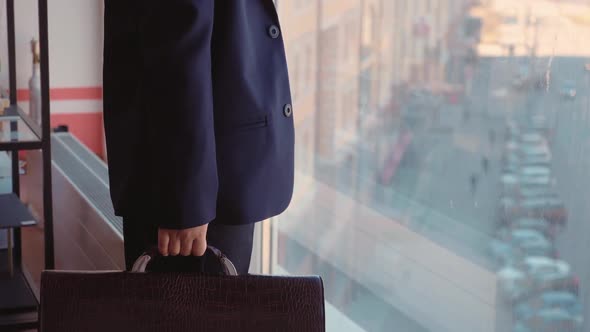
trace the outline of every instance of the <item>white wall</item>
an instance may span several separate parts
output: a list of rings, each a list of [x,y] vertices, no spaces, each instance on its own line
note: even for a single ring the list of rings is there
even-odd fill
[[[101,86],[102,74],[102,0],[49,0],[49,47],[50,69],[50,83],[52,88],[77,87],[92,87]],[[35,0],[15,0],[16,22],[16,48],[18,89],[27,89],[30,75],[32,58],[30,50],[30,40],[34,37],[39,38],[37,19],[38,8]],[[0,0],[0,60],[1,64],[0,83],[4,87],[8,86],[7,32],[6,19],[6,0]],[[59,113],[61,107],[53,107],[52,112]],[[83,102],[76,102],[83,108]]]

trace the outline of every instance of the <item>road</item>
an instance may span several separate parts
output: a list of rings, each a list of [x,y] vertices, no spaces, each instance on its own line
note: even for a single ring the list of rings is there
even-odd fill
[[[590,252],[590,242],[586,240],[590,234],[590,205],[587,200],[590,183],[590,138],[589,79],[582,69],[586,58],[558,57],[553,58],[551,81],[548,90],[516,91],[511,88],[511,69],[520,60],[512,58],[481,58],[474,80],[472,98],[475,102],[469,103],[470,118],[465,122],[461,109],[450,105],[443,107],[439,122],[414,130],[414,138],[390,185],[382,186],[373,181],[379,168],[368,155],[362,158],[366,163],[358,175],[361,179],[361,191],[373,191],[373,196],[360,195],[361,201],[371,208],[397,220],[403,220],[407,226],[448,249],[491,271],[495,269],[484,253],[495,228],[497,200],[499,196],[500,156],[503,144],[502,139],[506,118],[521,118],[533,114],[544,114],[556,133],[552,146],[554,157],[553,169],[557,182],[557,191],[565,202],[570,215],[568,226],[558,238],[556,244],[562,259],[570,263],[581,281],[581,298],[586,308],[585,321],[590,321],[590,267],[586,253]],[[496,331],[511,331],[510,307],[499,303],[496,309]],[[559,88],[564,80],[575,80],[579,93],[574,100],[566,100],[559,96]],[[470,190],[469,179],[470,174],[478,174],[479,181],[475,194]],[[482,156],[489,158],[491,167],[487,174],[481,169]],[[491,145],[488,135],[491,128],[496,132],[496,141]],[[541,58],[537,61],[549,61],[549,58]],[[351,190],[350,195],[360,197]],[[583,331],[590,331],[586,325]]]
[[[292,272],[320,271],[329,278],[328,299],[363,328],[373,331],[389,330],[393,323],[405,331],[483,331],[478,322],[489,321],[491,314],[494,331],[512,331],[510,308],[500,304],[488,295],[494,284],[494,267],[484,252],[495,230],[497,200],[499,196],[500,161],[505,123],[508,118],[522,119],[533,114],[543,114],[556,133],[552,145],[557,190],[571,215],[567,226],[556,242],[561,257],[572,265],[574,271],[580,278],[586,325],[590,320],[590,265],[587,257],[590,247],[590,206],[588,202],[590,183],[590,74],[584,71],[584,62],[590,62],[590,45],[583,40],[590,35],[590,27],[576,27],[568,17],[576,12],[566,4],[541,0],[497,0],[494,5],[522,13],[528,11],[541,18],[537,31],[535,70],[543,69],[549,83],[547,90],[515,90],[511,85],[514,71],[529,61],[529,50],[518,49],[515,55],[480,53],[469,95],[464,104],[456,105],[442,104],[437,117],[432,109],[425,112],[423,121],[413,124],[403,121],[373,133],[382,149],[373,149],[362,136],[359,146],[351,149],[356,155],[337,164],[316,166],[312,181],[320,182],[300,196],[310,201],[308,207],[299,201],[282,217],[281,232],[290,253],[301,253],[286,264]],[[377,180],[385,157],[375,152],[390,153],[400,130],[411,130],[413,138],[390,184],[382,185]],[[500,29],[507,37],[535,35],[531,27],[523,27],[522,23]],[[562,99],[558,93],[565,80],[574,80],[578,94],[574,100]],[[464,317],[471,308],[474,315],[463,325],[451,325]],[[491,161],[488,173],[482,170],[481,161],[484,156]],[[477,188],[471,191],[470,175],[477,174]],[[495,131],[495,143],[489,141],[489,131]],[[301,224],[301,220],[318,220],[322,222]],[[457,305],[461,312],[452,311],[452,304]],[[476,277],[464,271],[476,271]],[[583,331],[590,331],[587,324]]]
[[[510,69],[512,64],[509,58],[480,58],[473,81],[472,94],[468,96],[465,109],[446,107],[441,115],[441,122],[432,127],[423,128],[415,133],[415,139],[408,152],[413,162],[403,164],[398,172],[392,187],[401,194],[421,203],[424,209],[434,210],[438,214],[446,217],[428,221],[434,232],[421,232],[439,243],[493,272],[496,268],[486,254],[486,249],[495,232],[497,207],[500,191],[501,154],[503,149],[503,135],[507,116],[513,114],[521,98],[511,92],[503,92],[511,83]],[[511,331],[511,320],[508,309],[502,302],[498,302],[495,310],[496,320],[496,331]],[[478,179],[477,189],[473,192],[470,187],[470,175],[476,175]],[[482,160],[485,156],[489,161],[489,169],[486,173],[482,167]],[[494,131],[495,141],[490,141],[489,132]],[[463,114],[464,110],[470,113],[467,121]],[[445,235],[446,241],[440,241],[441,235]],[[438,130],[440,126],[446,127],[444,131]]]
[[[552,144],[554,174],[557,180],[557,190],[564,201],[570,216],[567,228],[558,238],[556,243],[561,258],[570,263],[581,282],[580,296],[583,302],[585,323],[582,331],[590,331],[590,262],[587,256],[590,248],[590,205],[588,201],[590,185],[590,177],[588,173],[590,166],[590,73],[584,70],[584,65],[590,62],[590,51],[589,44],[585,42],[590,34],[590,26],[577,24],[571,19],[579,14],[588,13],[588,6],[572,3],[563,3],[543,1],[497,1],[497,6],[514,7],[530,7],[532,14],[540,18],[538,37],[537,63],[546,70],[545,74],[549,84],[546,90],[529,92],[512,101],[514,112],[513,116],[522,117],[528,114],[544,114],[556,134]],[[559,96],[559,89],[563,86],[565,81],[573,81],[578,91],[575,99],[565,99]],[[515,31],[522,31],[522,26],[514,26]]]
[[[590,251],[590,205],[588,201],[590,186],[590,175],[588,171],[590,167],[590,110],[589,106],[590,90],[590,74],[581,70],[588,59],[570,58],[559,58],[554,61],[554,76],[556,81],[571,79],[576,81],[578,94],[574,100],[562,100],[555,91],[551,91],[540,98],[537,106],[546,105],[537,109],[547,114],[553,113],[555,136],[552,150],[554,155],[553,167],[557,181],[557,189],[564,201],[569,213],[569,222],[564,232],[558,239],[557,245],[562,258],[571,264],[581,281],[581,297],[585,306],[585,322],[584,331],[590,331],[590,259],[587,255]]]
[[[564,201],[570,216],[568,226],[557,239],[556,244],[561,258],[568,262],[581,281],[580,297],[585,309],[583,331],[590,331],[590,259],[587,254],[590,250],[590,205],[588,201],[590,186],[590,73],[584,70],[584,65],[590,62],[590,50],[587,43],[583,42],[590,34],[590,27],[575,25],[570,18],[576,13],[576,6],[565,3],[561,4],[544,1],[497,1],[496,6],[512,9],[521,6],[520,13],[526,11],[526,6],[539,20],[535,66],[545,76],[549,84],[546,90],[527,90],[518,92],[510,87],[511,74],[519,63],[529,64],[528,52],[514,56],[483,56],[474,81],[472,96],[479,106],[480,116],[472,116],[471,122],[462,126],[454,126],[454,139],[425,134],[424,143],[412,145],[414,155],[419,155],[428,162],[420,164],[420,172],[413,171],[420,178],[416,182],[417,189],[407,191],[411,196],[456,221],[468,224],[484,233],[493,231],[494,212],[493,207],[494,197],[498,194],[494,184],[495,171],[481,184],[477,194],[470,198],[466,189],[467,174],[477,169],[477,162],[483,153],[489,154],[493,164],[497,159],[497,151],[486,145],[486,128],[495,128],[502,125],[502,118],[522,119],[533,114],[543,114],[553,129],[555,137],[552,143],[552,150],[554,157],[553,170],[557,183],[556,189]],[[574,99],[567,99],[560,96],[559,91],[566,81],[573,81],[578,93]],[[498,332],[510,330],[508,308],[499,308]],[[507,35],[522,35],[523,26],[516,26],[504,27],[503,32]],[[448,203],[451,200],[464,202],[460,209]],[[412,171],[398,173],[402,177],[411,175]],[[453,119],[450,124],[457,124],[459,120]]]
[[[483,59],[475,80],[474,99],[488,104],[475,109],[468,122],[464,122],[454,114],[447,114],[447,121],[452,128],[451,133],[441,134],[427,131],[417,134],[409,152],[414,162],[402,165],[392,186],[397,191],[456,222],[463,224],[485,234],[493,234],[498,190],[500,141],[493,145],[489,144],[487,133],[492,127],[498,134],[503,132],[504,117],[522,118],[531,114],[543,114],[553,128],[555,136],[552,146],[554,157],[553,169],[557,182],[557,190],[565,203],[570,215],[568,226],[558,238],[556,243],[561,258],[568,262],[581,280],[581,298],[585,306],[585,326],[583,331],[590,331],[590,260],[587,255],[590,250],[590,205],[588,201],[590,186],[590,98],[590,74],[582,70],[588,59],[568,57],[557,57],[553,59],[551,85],[544,91],[510,92],[502,102],[487,92],[497,90],[510,85],[509,75],[505,81],[499,78],[504,68],[510,67],[510,60],[501,58]],[[461,248],[475,251],[459,253],[470,258],[479,250],[485,249],[485,244],[472,242],[465,234],[456,234],[451,238],[465,245]],[[565,80],[573,80],[577,87],[576,99],[565,99],[559,95],[559,89]],[[498,332],[509,328],[509,308],[499,308]],[[478,173],[480,181],[475,195],[471,195],[467,178],[473,173]],[[481,171],[480,160],[485,154],[491,161],[491,169],[487,175]],[[491,74],[497,77],[489,84]]]
[[[331,290],[326,297],[340,310],[369,331],[388,330],[393,323],[402,331],[493,331],[495,319],[495,275],[485,251],[492,234],[497,199],[503,113],[493,114],[503,102],[491,95],[484,97],[485,105],[471,104],[469,120],[464,121],[462,105],[443,105],[438,122],[414,130],[415,137],[398,168],[391,184],[381,185],[377,180],[382,158],[363,145],[360,149],[362,165],[358,167],[345,161],[338,165],[317,167],[314,177],[322,183],[302,196],[314,203],[295,202],[296,209],[290,209],[281,219],[281,232],[286,236],[280,241],[289,247],[288,252],[301,254],[300,258],[284,262],[289,271],[304,273],[309,265],[329,278]],[[485,93],[487,86],[500,85],[491,73],[497,70],[495,61],[483,61],[474,83],[477,92]],[[469,175],[478,172],[480,180],[475,193],[470,190]],[[490,169],[487,174],[482,171],[481,162],[483,155],[490,159]],[[495,144],[490,144],[487,133],[495,129],[497,138]],[[381,144],[387,145],[392,136],[384,132]],[[301,220],[322,220],[302,227]],[[317,236],[324,240],[318,245]]]
[[[429,222],[434,232],[422,229],[422,234],[427,234],[435,240],[440,240],[442,234],[446,233],[445,241],[437,241],[476,262],[483,262],[486,243],[480,240],[493,235],[496,218],[495,208],[499,194],[498,186],[501,145],[500,137],[494,145],[489,142],[488,133],[491,128],[500,136],[503,131],[506,117],[520,119],[533,114],[543,114],[554,131],[552,150],[554,157],[553,170],[557,183],[556,189],[564,201],[570,216],[568,225],[558,238],[556,244],[561,258],[568,262],[581,281],[580,297],[585,307],[585,325],[583,331],[590,331],[590,260],[587,255],[590,250],[590,206],[588,202],[590,183],[588,172],[590,168],[590,73],[583,70],[588,59],[576,57],[554,57],[552,61],[551,81],[548,90],[509,91],[503,98],[497,98],[493,92],[510,86],[509,69],[516,62],[509,58],[492,58],[482,59],[474,80],[473,99],[477,101],[467,122],[462,119],[457,109],[447,109],[443,115],[445,127],[450,130],[441,131],[431,127],[416,130],[413,141],[407,153],[409,162],[402,163],[390,188],[398,194],[420,205],[421,209],[436,211],[430,215],[445,216]],[[510,330],[510,307],[498,307],[497,332]],[[577,96],[573,100],[560,97],[559,90],[565,80],[574,81],[577,88]],[[478,174],[479,182],[475,195],[469,189],[469,174]],[[456,227],[444,227],[450,223],[458,223],[472,229],[473,233],[455,233]],[[491,161],[490,171],[486,174],[482,171],[480,162],[484,155]],[[400,213],[400,207],[395,207],[398,202],[392,201],[389,206]],[[550,58],[538,58],[541,63]],[[432,225],[438,221],[445,225]],[[409,224],[416,223],[416,217]]]

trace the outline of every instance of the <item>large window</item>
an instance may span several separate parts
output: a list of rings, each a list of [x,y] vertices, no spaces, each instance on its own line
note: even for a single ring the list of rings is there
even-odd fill
[[[291,72],[296,126],[296,191],[290,208],[273,222],[272,273],[320,274],[325,281],[329,329],[335,331],[590,331],[590,220],[590,43],[590,5],[587,1],[441,0],[280,0],[279,8]]]

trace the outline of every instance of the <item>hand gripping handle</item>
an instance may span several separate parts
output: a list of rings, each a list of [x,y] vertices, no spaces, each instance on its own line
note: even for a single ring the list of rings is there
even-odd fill
[[[218,259],[223,269],[224,275],[233,276],[237,276],[238,274],[234,264],[230,261],[228,257],[223,254],[220,250],[212,246],[208,246],[207,250],[211,251]],[[147,264],[155,257],[160,256],[159,252],[157,248],[153,248],[148,250],[137,259],[134,263],[131,272],[138,272],[142,273],[146,272]]]

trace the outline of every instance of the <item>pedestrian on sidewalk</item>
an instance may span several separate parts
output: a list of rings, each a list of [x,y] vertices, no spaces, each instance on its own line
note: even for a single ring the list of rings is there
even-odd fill
[[[470,177],[470,186],[472,194],[475,194],[477,189],[478,180],[478,176],[476,173],[472,173]]]
[[[494,129],[490,129],[488,134],[489,138],[489,142],[492,147],[495,144],[496,134]]]
[[[482,165],[483,172],[487,174],[489,169],[489,159],[485,156],[483,156],[481,161]]]
[[[470,113],[469,109],[465,108],[462,115],[463,115],[463,122],[468,122],[470,117]]]

